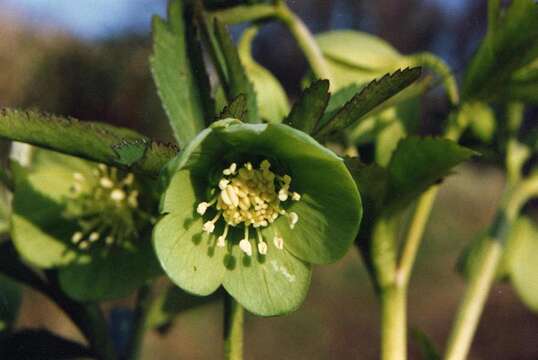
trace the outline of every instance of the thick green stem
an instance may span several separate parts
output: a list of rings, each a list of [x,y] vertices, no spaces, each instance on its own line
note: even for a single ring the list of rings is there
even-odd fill
[[[128,360],[135,360],[140,359],[145,332],[147,328],[146,323],[148,312],[151,307],[153,296],[151,287],[148,284],[139,289],[136,303],[133,323],[131,335],[129,341],[125,358]]]
[[[325,59],[313,36],[301,19],[294,14],[288,7],[284,1],[278,1],[276,5],[276,17],[285,25],[286,25],[300,47],[309,63],[312,70],[316,77],[320,79],[328,79],[333,87],[332,75]]]
[[[242,306],[233,299],[230,295],[226,294],[224,300],[224,330],[225,352],[225,360],[243,360],[243,326],[244,312]]]
[[[396,285],[381,290],[380,296],[381,300],[381,335],[382,339],[381,346],[381,360],[405,360],[407,356],[407,344],[406,299],[406,288],[398,285]]]
[[[490,238],[484,251],[484,256],[476,272],[472,276],[469,283],[457,314],[448,343],[445,355],[445,360],[462,360],[466,358],[486,300],[492,285],[502,252],[502,246],[500,242]]]
[[[503,204],[498,211],[497,217],[490,230],[490,236],[483,251],[481,260],[470,275],[469,282],[459,309],[449,338],[445,355],[445,360],[462,360],[466,358],[488,295],[494,281],[497,269],[502,256],[503,247],[510,227],[517,218],[521,208],[530,198],[538,196],[538,172],[516,184],[509,184],[503,199]]]

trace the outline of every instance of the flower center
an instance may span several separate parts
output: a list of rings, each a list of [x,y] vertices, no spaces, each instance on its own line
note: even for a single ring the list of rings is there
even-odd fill
[[[77,222],[78,230],[71,235],[71,242],[81,250],[87,250],[95,244],[100,243],[109,247],[113,245],[132,240],[138,233],[138,229],[149,220],[150,216],[138,208],[139,191],[136,186],[134,176],[131,172],[121,176],[116,168],[109,167],[103,164],[99,164],[89,177],[77,172],[73,174],[73,182],[70,188],[70,195],[65,213],[66,217]],[[141,219],[147,221],[137,221]]]
[[[267,160],[263,160],[257,170],[249,161],[238,169],[237,164],[233,163],[222,172],[223,176],[218,183],[218,190],[209,202],[202,202],[198,204],[197,211],[200,215],[204,215],[209,207],[215,207],[217,213],[214,218],[204,223],[203,230],[208,233],[213,233],[216,223],[222,218],[224,222],[224,233],[217,238],[217,246],[224,247],[226,243],[226,239],[230,226],[235,227],[242,224],[244,228],[244,237],[239,243],[240,249],[249,256],[253,255],[249,235],[250,226],[256,230],[256,239],[258,252],[264,256],[267,252],[267,245],[261,233],[261,228],[267,227],[280,216],[287,216],[290,228],[293,229],[298,220],[298,215],[294,212],[288,212],[280,206],[287,201],[299,201],[302,197],[296,192],[290,192],[291,179],[289,175],[280,176],[270,171],[271,163]],[[284,239],[276,233],[273,239],[275,247],[281,250],[284,245]]]

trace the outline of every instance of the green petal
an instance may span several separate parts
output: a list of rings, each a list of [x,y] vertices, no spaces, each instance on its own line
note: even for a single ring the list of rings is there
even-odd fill
[[[183,215],[179,217],[193,216],[197,219],[202,219],[194,215],[195,204],[205,200],[203,191],[208,184],[209,174],[218,166],[223,166],[229,162],[256,156],[266,157],[279,163],[292,178],[292,190],[300,193],[303,197],[301,201],[293,203],[288,210],[297,212],[300,220],[292,232],[286,225],[286,218],[278,218],[276,225],[285,238],[285,246],[289,251],[302,260],[313,263],[330,263],[342,257],[351,245],[357,233],[362,214],[360,197],[355,184],[341,159],[322,146],[309,136],[288,126],[279,124],[240,124],[228,120],[214,124],[211,128],[204,131],[187,147],[179,157],[172,161],[163,174],[164,182],[170,184],[162,199],[161,211]],[[156,238],[156,247],[162,242],[168,246],[173,241]],[[188,169],[188,176],[175,172],[183,169]],[[177,236],[173,232],[164,236]],[[173,181],[180,176],[183,180]],[[191,236],[197,233],[193,231]]]
[[[34,151],[31,168],[23,168],[19,165],[15,164],[13,168],[15,176],[15,192],[13,202],[12,227],[12,235],[15,246],[21,255],[29,262],[39,267],[48,268],[67,264],[75,260],[82,262],[89,260],[87,255],[82,255],[68,246],[66,241],[76,229],[73,223],[62,217],[65,199],[73,182],[73,172],[79,172],[86,175],[91,169],[87,162],[71,157],[48,151],[40,150]]]
[[[162,273],[161,269],[156,259],[150,239],[146,237],[136,239],[143,243],[137,248],[126,249],[122,248],[105,249],[102,253],[92,257],[90,262],[86,264],[75,264],[59,269],[59,279],[62,289],[71,297],[79,301],[99,301],[124,297],[128,295],[148,280]]]
[[[224,250],[215,246],[215,240],[202,231],[203,219],[194,212],[196,200],[192,183],[191,174],[187,171],[182,171],[172,178],[169,189],[165,195],[164,207],[169,213],[159,220],[154,229],[153,237],[155,249],[162,266],[172,281],[186,291],[198,295],[207,295],[215,291],[222,282],[224,274]]]
[[[244,254],[237,246],[233,246],[228,266],[223,284],[225,289],[247,310],[257,315],[264,316],[271,316],[287,314],[297,309],[303,302],[307,294],[310,283],[311,269],[309,265],[289,253],[286,249],[282,250],[277,249],[272,242],[274,232],[269,228],[262,232],[268,245],[267,256],[260,256],[255,249],[251,257]],[[255,241],[251,239],[251,243],[254,247]]]

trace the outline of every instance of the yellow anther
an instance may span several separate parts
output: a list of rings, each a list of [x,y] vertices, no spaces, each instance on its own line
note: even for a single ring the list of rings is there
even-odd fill
[[[298,222],[299,218],[297,214],[298,213],[292,212],[291,211],[288,215],[289,224],[291,229],[293,229],[297,222]]]
[[[105,239],[105,243],[108,245],[112,245],[114,242],[114,237],[109,235],[109,237],[108,235]]]
[[[220,180],[218,185],[220,190],[224,190],[228,185],[229,184],[229,180],[228,180],[224,178]]]
[[[83,241],[85,242],[80,242],[78,245],[78,246],[81,250],[85,250],[89,248],[89,242]]]
[[[103,188],[108,189],[112,188],[114,186],[114,182],[110,179],[107,177],[102,177],[99,181],[100,184]]]
[[[203,224],[203,231],[207,232],[208,233],[212,233],[214,230],[215,226],[213,222],[212,221],[208,221]]]
[[[110,193],[110,197],[113,201],[118,202],[120,202],[124,200],[126,197],[126,195],[124,191],[120,189],[115,189]]]
[[[78,231],[74,233],[71,238],[72,242],[77,243],[83,238],[83,233],[79,231]]]
[[[210,205],[206,202],[202,202],[198,204],[197,209],[197,213],[201,215],[204,215]]]
[[[99,240],[100,236],[101,235],[97,232],[92,232],[89,237],[89,241],[91,242],[95,242],[95,241]]]
[[[228,226],[244,226],[245,235],[239,244],[240,250],[251,257],[253,246],[249,241],[248,232],[250,227],[257,230],[257,240],[255,244],[259,253],[263,255],[267,253],[268,247],[261,234],[261,229],[270,225],[281,215],[286,216],[292,229],[298,221],[298,215],[294,212],[288,213],[281,206],[282,202],[290,200],[299,201],[301,196],[297,193],[289,191],[292,179],[289,175],[278,176],[270,170],[272,164],[267,160],[263,160],[257,169],[249,161],[239,168],[234,162],[227,168],[222,171],[223,176],[218,182],[218,192],[211,202],[202,202],[198,204],[196,210],[200,215],[204,215],[209,207],[216,202],[217,216],[213,220],[205,222],[202,227],[204,232],[213,233],[219,216],[223,215],[225,227],[224,233],[217,237],[216,246],[221,247],[225,246]],[[283,249],[283,239],[278,236],[274,238],[275,246],[279,249]]]

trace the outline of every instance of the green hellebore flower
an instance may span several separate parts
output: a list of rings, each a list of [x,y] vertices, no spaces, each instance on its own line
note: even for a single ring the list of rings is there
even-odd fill
[[[160,273],[160,268],[154,254],[149,236],[151,227],[151,217],[145,210],[158,202],[150,200],[141,190],[141,183],[133,174],[121,172],[114,168],[45,150],[34,149],[29,164],[14,164],[15,184],[12,220],[12,235],[15,246],[22,257],[35,266],[43,268],[58,268],[60,285],[73,298],[85,301],[123,297],[143,284],[147,279]]]
[[[234,119],[226,119],[217,122],[200,133],[163,171],[161,178],[165,190],[161,199],[161,218],[155,226],[153,237],[157,255],[166,273],[180,288],[197,295],[209,295],[221,285],[242,305],[252,313],[265,316],[284,314],[297,309],[305,298],[309,286],[311,271],[310,264],[330,263],[342,257],[350,247],[357,233],[362,213],[361,200],[356,186],[342,160],[304,133],[282,124],[244,124]]]

